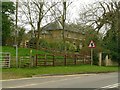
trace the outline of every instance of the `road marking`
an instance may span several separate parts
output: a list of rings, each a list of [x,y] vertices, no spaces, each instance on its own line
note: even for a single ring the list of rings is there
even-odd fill
[[[115,83],[117,84],[114,84],[106,86],[99,88],[93,90],[106,90],[110,88],[118,88],[120,85],[120,83]]]
[[[19,88],[31,86],[42,84],[52,83],[53,82],[63,81],[75,79],[82,78],[80,77],[74,77],[76,78],[66,79],[56,80],[54,81],[54,80],[42,83],[38,83],[30,84],[20,86],[10,87],[6,87],[9,88]]]
[[[120,83],[115,83],[117,84],[114,84],[102,87],[100,88],[114,88],[120,86]]]

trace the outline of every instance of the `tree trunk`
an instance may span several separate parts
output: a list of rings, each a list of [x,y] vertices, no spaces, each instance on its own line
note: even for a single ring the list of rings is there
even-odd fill
[[[42,31],[41,27],[40,27],[43,15],[43,2],[40,2],[40,6],[39,11],[40,9],[39,16],[37,26],[38,36],[37,37],[36,48],[38,51],[39,47],[40,39],[41,31]]]
[[[62,22],[63,30],[62,34],[64,46],[65,44],[65,25],[66,13],[66,2],[63,2],[63,9]],[[66,47],[65,45],[64,50],[66,53]]]

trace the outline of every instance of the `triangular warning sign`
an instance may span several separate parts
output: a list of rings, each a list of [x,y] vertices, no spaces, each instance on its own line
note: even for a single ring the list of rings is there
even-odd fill
[[[95,48],[96,47],[93,41],[91,39],[89,46],[87,47],[91,48]]]

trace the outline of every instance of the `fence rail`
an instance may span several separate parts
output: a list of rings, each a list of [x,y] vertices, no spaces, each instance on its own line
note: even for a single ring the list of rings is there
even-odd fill
[[[0,52],[0,67],[5,68],[10,68],[10,63],[11,59],[10,54],[9,52]]]
[[[52,55],[48,54],[36,54],[35,59],[35,66],[52,66],[63,65],[67,66],[65,65],[70,65],[85,64],[90,64],[91,63],[90,56],[79,55],[75,54],[71,55],[73,54],[69,55],[68,54],[62,55],[56,55],[50,54]]]
[[[31,67],[35,66],[33,67],[40,66],[60,66],[75,65],[85,64],[89,64],[91,63],[90,56],[78,54],[37,54],[33,56],[19,56],[18,59],[18,63],[20,68],[23,67]],[[13,57],[9,57],[9,67],[16,67],[16,59],[14,55]],[[3,57],[5,57],[4,55]]]

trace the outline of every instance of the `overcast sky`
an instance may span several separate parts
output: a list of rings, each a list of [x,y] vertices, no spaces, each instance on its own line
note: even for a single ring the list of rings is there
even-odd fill
[[[70,16],[71,17],[67,17],[73,22],[75,22],[78,17],[79,19],[79,12],[82,11],[83,11],[83,7],[85,7],[85,5],[91,4],[98,1],[104,1],[102,0],[70,0],[72,3],[69,8]],[[58,2],[62,0],[48,0],[49,2],[53,1],[51,2]],[[30,29],[30,26],[26,26],[27,29]],[[17,1],[15,0],[10,0],[15,2]],[[25,1],[27,0],[22,0]],[[18,1],[19,1],[20,0],[18,0]],[[68,0],[66,0],[66,1],[67,1]]]
[[[84,12],[83,6],[84,7],[85,7],[90,4],[97,2],[104,1],[112,1],[110,0],[71,0],[69,1],[73,2],[70,7],[69,9],[70,11],[70,18],[74,23],[78,17],[79,19],[79,14],[80,12]],[[53,1],[51,2],[57,2],[62,0],[48,0],[49,2]],[[28,29],[30,29],[30,26],[25,27]],[[10,0],[15,2],[17,0]],[[112,0],[115,1],[120,1],[120,0]],[[26,0],[22,0],[24,1]],[[18,0],[18,1],[19,1],[20,0]],[[41,0],[41,1],[42,1],[43,0]],[[45,1],[46,1],[47,0],[45,0]],[[66,1],[67,1],[68,0],[66,0]]]
[[[72,17],[73,20],[75,20],[76,18],[79,18],[79,14],[80,12],[84,12],[84,6],[86,8],[86,6],[88,6],[88,5],[92,5],[93,3],[96,3],[96,2],[106,1],[107,2],[107,1],[111,1],[111,0],[71,0],[73,2],[71,6],[71,12],[73,13],[71,15],[72,15],[71,17]],[[118,1],[118,0],[113,0],[113,1]],[[120,0],[119,1],[120,1]]]

